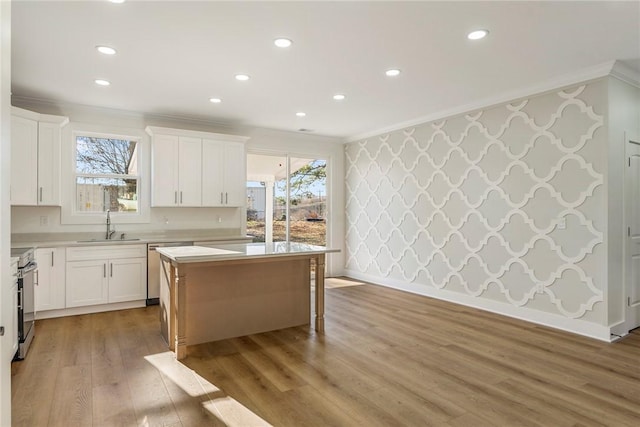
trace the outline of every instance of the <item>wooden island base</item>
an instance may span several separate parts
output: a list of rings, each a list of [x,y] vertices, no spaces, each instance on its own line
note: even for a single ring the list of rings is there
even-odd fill
[[[310,323],[311,288],[310,267],[311,262],[317,263],[316,286],[316,329],[323,331],[324,297],[324,254],[312,254],[304,256],[294,256],[181,263],[162,257],[160,308],[161,328],[170,348],[175,351],[178,360],[187,356],[187,346],[302,325]]]

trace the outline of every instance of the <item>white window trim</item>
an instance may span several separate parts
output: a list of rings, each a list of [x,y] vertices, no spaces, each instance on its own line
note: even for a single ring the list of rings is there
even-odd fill
[[[138,205],[139,211],[135,213],[125,213],[111,212],[111,219],[114,224],[133,224],[150,223],[150,145],[148,136],[142,129],[121,128],[114,126],[109,126],[80,123],[72,123],[63,130],[62,157],[62,195],[61,223],[71,225],[96,224],[103,224],[105,220],[105,212],[80,212],[76,210],[76,145],[76,136],[88,136],[130,140],[137,142],[139,153],[138,163],[139,171]]]

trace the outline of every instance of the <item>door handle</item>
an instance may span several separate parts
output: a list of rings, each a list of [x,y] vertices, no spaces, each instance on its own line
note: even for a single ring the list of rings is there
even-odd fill
[[[177,201],[177,191],[174,191],[174,204],[175,204],[179,203]]]
[[[0,336],[4,336],[5,331],[5,327],[4,326],[0,326]]]
[[[113,277],[113,265],[114,264],[110,263],[110,277]]]
[[[43,187],[39,187],[39,201],[42,202]]]
[[[54,267],[54,258],[55,252],[52,251],[51,262],[51,266]]]
[[[184,203],[183,202],[183,193],[184,192],[180,191],[180,204]]]
[[[228,204],[228,193],[225,193],[225,204]]]
[[[103,264],[103,277],[106,278],[106,264],[107,263]]]

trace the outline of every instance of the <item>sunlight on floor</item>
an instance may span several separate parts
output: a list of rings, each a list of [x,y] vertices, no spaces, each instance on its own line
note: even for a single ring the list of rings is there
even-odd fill
[[[194,398],[200,401],[205,410],[228,426],[270,426],[270,424],[255,414],[239,402],[227,395],[220,389],[177,360],[173,352],[164,352],[144,357],[147,361],[173,382]]]
[[[325,289],[336,288],[355,286],[363,285],[366,283],[352,280],[348,279],[334,278],[325,278]]]

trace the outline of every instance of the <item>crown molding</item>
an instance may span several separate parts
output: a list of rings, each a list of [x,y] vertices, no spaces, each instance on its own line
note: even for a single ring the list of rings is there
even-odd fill
[[[154,120],[170,120],[180,122],[187,124],[191,123],[197,125],[228,129],[233,129],[236,125],[230,122],[201,118],[167,114],[150,113],[106,107],[60,101],[55,101],[43,98],[19,96],[12,95],[11,99],[12,105],[16,104],[21,108],[24,106],[33,108],[39,106],[63,109],[79,109],[130,118],[143,119],[147,121]]]
[[[640,72],[632,68],[624,63],[620,61],[616,61],[611,71],[611,76],[615,77],[635,87],[640,88]]]
[[[526,87],[517,90],[511,91],[431,114],[369,132],[345,138],[345,143],[358,141],[415,126],[421,124],[444,119],[477,110],[482,109],[538,94],[555,90],[568,86],[603,77],[613,74],[614,68],[620,61],[610,61],[581,70],[577,72],[566,74]],[[620,70],[630,70],[623,74],[628,80],[631,69],[620,63]]]

